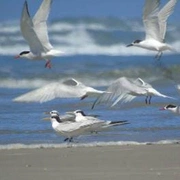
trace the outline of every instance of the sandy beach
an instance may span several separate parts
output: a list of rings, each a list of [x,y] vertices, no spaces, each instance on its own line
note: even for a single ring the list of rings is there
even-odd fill
[[[44,149],[38,149],[0,150],[0,180],[12,180],[16,179],[21,180],[51,180],[49,179],[58,180],[90,180],[94,179],[101,180],[130,180],[128,179],[137,180],[180,180],[180,144],[169,144],[167,145],[139,145],[117,146],[89,147],[54,148]]]

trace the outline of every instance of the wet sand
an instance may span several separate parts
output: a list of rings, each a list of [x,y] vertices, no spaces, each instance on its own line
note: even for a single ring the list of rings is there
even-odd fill
[[[165,145],[134,145],[93,147],[83,147],[61,148],[38,149],[0,150],[0,180],[76,180],[93,180],[91,179],[100,180],[180,180],[180,144],[167,144]]]

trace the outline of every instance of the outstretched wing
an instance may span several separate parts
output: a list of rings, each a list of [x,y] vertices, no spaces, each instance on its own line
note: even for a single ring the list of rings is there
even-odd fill
[[[136,86],[138,85],[135,85],[132,79],[129,79],[125,77],[121,77],[115,81],[107,88],[106,92],[110,92],[108,93],[104,93],[99,96],[94,103],[92,107],[93,109],[95,105],[103,103],[109,104],[110,102],[111,106],[112,106],[116,105],[119,101],[123,102],[127,102],[130,101],[136,97],[136,96],[133,95],[133,93],[135,94],[140,92],[142,90]]]
[[[161,10],[158,14],[159,23],[160,33],[161,39],[164,40],[166,32],[167,20],[168,18],[172,13],[174,9],[174,7],[177,2],[177,0],[169,0],[169,1]]]
[[[27,42],[30,48],[31,52],[33,52],[35,54],[39,54],[39,53],[44,51],[44,48],[38,38],[36,33],[34,29],[34,26],[32,21],[28,10],[28,6],[27,1],[25,1],[22,12],[20,25],[21,31],[21,32],[23,36]]]
[[[145,39],[153,39],[151,38],[158,40],[158,41],[162,41],[162,39],[160,37],[160,32],[158,20],[158,15],[160,0],[146,0],[144,7],[143,16],[143,21],[145,29],[146,35]]]
[[[87,93],[87,90],[89,93],[89,89],[92,90],[92,89],[95,90],[94,88],[88,87],[74,79],[68,79],[61,83],[54,82],[37,89],[29,92],[18,97],[14,99],[13,100],[13,101],[20,102],[39,102],[41,103],[46,102],[52,100],[56,98],[79,98],[83,96]]]
[[[34,29],[41,43],[45,48],[47,50],[49,50],[53,48],[49,41],[47,26],[47,21],[49,14],[52,2],[52,0],[43,0],[42,4],[41,5],[35,15],[33,19]]]

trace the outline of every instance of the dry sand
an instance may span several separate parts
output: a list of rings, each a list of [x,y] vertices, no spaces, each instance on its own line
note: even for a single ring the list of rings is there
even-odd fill
[[[80,147],[48,149],[30,149],[8,150],[0,150],[0,180],[180,180],[180,144],[172,144],[170,145],[139,145],[117,146],[91,147]]]

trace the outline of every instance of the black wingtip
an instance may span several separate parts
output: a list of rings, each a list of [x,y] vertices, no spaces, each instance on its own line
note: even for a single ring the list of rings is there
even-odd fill
[[[28,7],[28,2],[25,0],[23,8],[23,13],[25,10],[28,15],[30,18],[30,15]]]
[[[96,99],[91,108],[91,109],[95,109],[94,108],[97,103],[98,99]]]
[[[114,125],[120,125],[131,124],[127,121],[125,120],[123,121],[113,121],[109,124]]]

